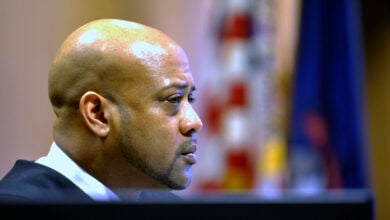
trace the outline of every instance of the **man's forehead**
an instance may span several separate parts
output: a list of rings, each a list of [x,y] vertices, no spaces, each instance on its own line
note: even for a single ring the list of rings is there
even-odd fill
[[[180,88],[193,87],[193,83],[194,85],[192,74],[189,72],[185,73],[179,73],[168,75],[162,76],[161,79],[162,83],[164,87],[173,87]]]
[[[158,44],[152,44],[148,42],[142,41],[136,41],[130,45],[128,49],[130,54],[140,61],[143,65],[148,66],[152,66],[158,64],[164,56],[168,55],[168,51],[160,45]]]
[[[184,52],[179,46],[172,43],[164,44],[142,41],[136,41],[130,45],[127,49],[127,54],[131,57],[136,58],[137,62],[148,69],[153,72],[159,73],[168,72],[181,72],[186,73],[190,72],[188,58]]]

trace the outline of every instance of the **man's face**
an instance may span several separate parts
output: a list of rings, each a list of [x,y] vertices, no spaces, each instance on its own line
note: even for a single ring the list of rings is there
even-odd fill
[[[121,118],[120,137],[119,143],[123,156],[130,165],[163,185],[173,189],[184,189],[191,183],[191,166],[196,163],[196,143],[195,134],[202,126],[202,122],[191,105],[194,100],[194,84],[193,79],[186,56],[181,50],[163,50],[159,47],[155,50],[139,44],[140,48],[135,47],[135,55],[140,61],[145,71],[141,71],[137,76],[127,82],[128,88],[124,88],[124,102],[120,109]]]

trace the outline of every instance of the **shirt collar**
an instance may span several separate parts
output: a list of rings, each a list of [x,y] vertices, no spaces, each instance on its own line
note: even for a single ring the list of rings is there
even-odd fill
[[[69,157],[65,154],[55,142],[53,142],[47,155],[38,159],[34,162],[44,165],[53,169],[60,173],[66,177],[75,184],[95,201],[118,201],[119,197],[112,191],[107,187],[85,171],[80,167]]]

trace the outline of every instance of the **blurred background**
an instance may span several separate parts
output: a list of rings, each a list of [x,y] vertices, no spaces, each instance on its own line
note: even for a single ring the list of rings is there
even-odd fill
[[[47,74],[52,59],[61,43],[73,30],[92,20],[102,18],[118,18],[135,21],[158,28],[176,40],[186,51],[191,63],[191,67],[198,89],[196,107],[205,125],[199,135],[198,162],[194,169],[194,182],[188,189],[178,193],[183,195],[213,191],[250,192],[266,197],[276,197],[286,192],[302,195],[315,194],[333,190],[350,190],[369,189],[374,193],[377,219],[390,219],[389,198],[390,178],[386,171],[390,168],[390,47],[390,3],[385,0],[360,1],[356,0],[318,0],[314,1],[296,0],[167,0],[163,1],[143,0],[29,0],[0,0],[0,141],[0,177],[4,176],[16,160],[21,158],[33,160],[47,153],[52,140],[51,127],[54,116],[47,95]]]

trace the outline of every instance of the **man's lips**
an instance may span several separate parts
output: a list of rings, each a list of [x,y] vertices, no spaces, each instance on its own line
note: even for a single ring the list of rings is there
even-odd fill
[[[184,150],[182,154],[186,154],[195,153],[197,149],[197,144],[193,142],[191,142],[191,145]]]
[[[184,159],[185,161],[191,165],[195,164],[197,161],[197,159],[195,153],[197,149],[197,145],[195,140],[194,142],[190,142],[190,145],[186,145],[189,146],[185,148],[181,155]]]

